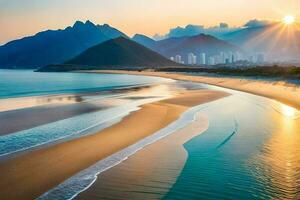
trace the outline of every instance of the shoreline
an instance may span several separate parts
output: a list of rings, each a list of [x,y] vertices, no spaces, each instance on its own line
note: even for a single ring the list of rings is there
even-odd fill
[[[276,81],[272,82],[268,81],[256,80],[244,78],[222,77],[204,76],[192,75],[194,74],[189,75],[176,73],[161,72],[143,71],[109,70],[93,70],[89,71],[83,71],[89,73],[101,73],[122,74],[137,75],[152,76],[172,79],[175,80],[190,81],[194,82],[207,84],[240,91],[249,93],[273,99],[300,110],[300,87],[292,84],[281,81]]]
[[[140,110],[133,112],[127,116],[120,122],[95,134],[76,139],[42,149],[30,152],[0,164],[0,191],[2,199],[31,199],[36,198],[75,174],[114,153],[117,152],[165,127],[177,119],[190,107],[215,100],[227,96],[227,93],[208,90],[200,90],[196,91],[186,91],[176,95],[168,99],[143,105]],[[142,123],[136,123],[139,119],[144,119]],[[47,168],[47,174],[43,173]]]
[[[209,123],[208,118],[199,111],[192,112],[194,120],[188,123],[183,127],[162,138],[157,141],[146,146],[142,149],[129,157],[119,164],[101,173],[92,185],[78,194],[74,199],[96,199],[125,199],[161,199],[172,187],[181,172],[188,157],[188,153],[183,145],[191,139],[200,135],[208,129]]]

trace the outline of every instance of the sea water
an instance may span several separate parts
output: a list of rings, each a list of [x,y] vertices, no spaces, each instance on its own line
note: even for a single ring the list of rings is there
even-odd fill
[[[41,73],[30,70],[4,70],[0,69],[0,99],[16,97],[34,96],[56,94],[92,92],[96,92],[132,86],[146,85],[160,82],[167,79],[153,77],[116,74],[106,74],[84,73]]]
[[[114,74],[69,73],[38,73],[28,70],[0,70],[0,98],[7,99],[16,97],[20,98],[29,96],[61,94],[75,94],[80,92],[81,94],[97,92],[97,95],[89,98],[85,103],[94,104],[101,102],[101,99],[110,98],[113,102],[113,98],[126,97],[126,93],[122,93],[117,95],[113,93],[109,96],[109,92],[120,88],[124,89],[136,86],[145,86],[160,83],[167,83],[171,80],[161,78]],[[131,112],[138,110],[140,105],[163,98],[163,94],[162,96],[128,100],[126,102],[116,106],[108,106],[104,109],[100,109],[97,111],[80,114],[64,119],[59,120],[16,132],[0,136],[0,159],[23,151],[41,147],[41,146],[72,139],[97,132],[119,121]],[[2,112],[1,117],[5,117],[8,112]],[[101,95],[102,91],[107,91],[105,95]],[[27,111],[32,108],[26,108]]]

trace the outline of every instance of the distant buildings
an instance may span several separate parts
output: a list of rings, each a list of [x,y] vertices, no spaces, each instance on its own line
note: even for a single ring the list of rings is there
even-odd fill
[[[197,59],[196,55],[192,54],[194,53],[189,53],[188,56],[188,64],[191,65],[196,65],[197,63]]]
[[[265,58],[264,54],[260,53],[258,54],[250,55],[247,60],[252,63],[261,64],[263,64],[265,62]]]
[[[199,59],[199,64],[202,65],[206,65],[206,54],[205,53],[201,53]]]
[[[212,56],[208,58],[208,63],[206,64],[211,65],[215,65],[216,63],[215,62],[215,58],[216,57]]]
[[[256,64],[262,64],[266,61],[265,60],[264,54],[260,53],[259,54],[247,55],[242,54],[244,53],[238,52],[233,52],[230,51],[226,52],[221,52],[217,54],[213,55],[214,54],[207,55],[206,53],[202,53],[198,54],[198,58],[193,52],[187,54],[186,61],[188,65],[207,65],[212,66],[217,65],[234,66],[245,65],[245,62],[247,65]],[[183,60],[181,55],[177,55],[174,57],[170,57],[170,60],[183,64],[185,63]]]
[[[175,62],[184,64],[184,61],[183,63],[182,59],[180,55],[176,55],[175,58]]]

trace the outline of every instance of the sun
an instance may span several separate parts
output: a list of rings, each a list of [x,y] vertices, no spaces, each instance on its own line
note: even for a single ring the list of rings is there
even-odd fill
[[[294,23],[295,21],[295,17],[291,15],[288,15],[283,18],[283,21],[286,25],[290,25]]]

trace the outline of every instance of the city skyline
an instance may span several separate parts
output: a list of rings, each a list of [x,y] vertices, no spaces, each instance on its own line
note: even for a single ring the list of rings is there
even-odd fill
[[[0,37],[0,44],[16,39],[31,35],[43,30],[52,29],[61,29],[71,25],[77,20],[85,21],[90,20],[98,24],[107,23],[123,31],[130,36],[136,33],[144,34],[148,36],[152,36],[157,33],[164,35],[172,28],[179,26],[183,27],[190,24],[202,25],[206,27],[211,27],[217,25],[222,22],[228,23],[232,27],[238,27],[242,26],[248,21],[252,19],[271,20],[280,21],[287,15],[298,17],[298,11],[300,7],[300,1],[290,0],[279,0],[275,1],[267,0],[263,2],[246,0],[240,1],[233,0],[221,1],[201,1],[189,0],[184,2],[167,0],[162,2],[157,0],[149,1],[142,1],[132,0],[128,1],[114,0],[108,2],[100,0],[86,0],[84,6],[79,0],[69,1],[60,1],[56,0],[52,1],[45,0],[43,1],[31,0],[25,1],[9,0],[0,0],[0,26],[2,30]]]
[[[256,53],[246,54],[236,51],[238,52],[225,52],[221,51],[221,52],[214,54],[207,54],[204,52],[197,54],[191,52],[186,55],[178,54],[174,56],[171,56],[169,59],[178,63],[197,66],[205,65],[207,66],[224,65],[228,65],[232,66],[233,63],[237,66],[246,66],[254,64],[266,64],[265,56],[264,53]]]

